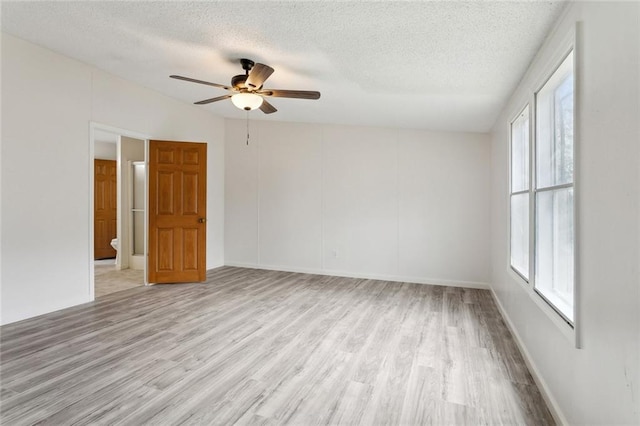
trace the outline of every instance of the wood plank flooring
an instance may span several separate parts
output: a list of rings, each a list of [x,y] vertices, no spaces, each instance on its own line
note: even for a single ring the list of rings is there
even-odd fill
[[[60,425],[117,424],[137,425],[212,424],[310,425],[321,424],[376,425],[380,424],[471,425],[494,424],[550,425],[554,423],[488,291],[225,267],[209,271],[206,283],[141,287],[105,296],[95,302],[1,327],[0,374],[0,422],[9,425],[45,424]]]

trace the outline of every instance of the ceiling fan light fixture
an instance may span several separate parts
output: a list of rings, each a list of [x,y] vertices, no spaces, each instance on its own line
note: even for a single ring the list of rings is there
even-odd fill
[[[267,89],[262,89],[264,83],[275,70],[267,65],[254,62],[248,59],[240,59],[245,74],[233,76],[231,80],[231,86],[224,85],[177,75],[170,75],[170,78],[221,88],[232,93],[195,102],[193,103],[197,105],[205,105],[231,98],[234,105],[238,108],[245,111],[250,111],[258,108],[265,114],[271,114],[277,112],[277,109],[264,98],[267,97],[300,99],[311,99],[316,100],[320,98],[320,92],[315,91],[295,90]]]
[[[250,93],[237,93],[232,96],[231,99],[234,105],[239,109],[248,111],[253,110],[258,108],[262,105],[263,101],[262,97],[256,94]]]

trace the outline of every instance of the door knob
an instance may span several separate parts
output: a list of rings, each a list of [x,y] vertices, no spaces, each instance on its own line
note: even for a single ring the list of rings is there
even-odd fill
[[[204,218],[199,218],[198,221],[200,223],[205,223],[206,221],[206,219]]]

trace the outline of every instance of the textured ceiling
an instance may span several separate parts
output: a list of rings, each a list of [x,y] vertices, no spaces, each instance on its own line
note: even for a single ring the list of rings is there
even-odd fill
[[[2,31],[54,50],[175,98],[190,102],[225,94],[221,89],[169,79],[171,73],[229,85],[231,76],[242,73],[238,60],[243,56],[272,66],[275,70],[264,88],[318,90],[323,94],[319,101],[272,98],[272,103],[280,111],[267,117],[257,110],[250,113],[252,118],[274,120],[386,126],[461,131],[488,131],[510,93],[514,89],[563,7],[560,1],[383,2],[249,2],[243,1],[209,2],[180,1],[168,2],[53,2],[12,2],[2,1]],[[229,100],[201,107],[224,117],[243,118],[245,113],[233,107]]]

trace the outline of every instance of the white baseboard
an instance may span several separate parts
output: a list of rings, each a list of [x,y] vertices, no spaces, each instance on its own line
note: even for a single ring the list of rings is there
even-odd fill
[[[320,275],[381,280],[385,281],[402,282],[455,287],[481,289],[490,290],[489,283],[466,281],[459,281],[435,279],[416,277],[377,274],[357,273],[333,270],[327,270],[308,268],[301,268],[284,266],[262,265],[234,262],[225,262],[226,266],[242,267],[247,268],[293,272]]]
[[[219,268],[225,266],[225,264],[223,263],[217,263],[211,266],[207,266],[207,270],[209,270]]]
[[[67,301],[43,307],[38,307],[35,309],[18,313],[11,313],[7,316],[4,311],[3,314],[0,318],[0,325],[3,326],[25,320],[29,320],[40,316],[50,314],[62,310],[76,307],[94,301],[87,296],[82,296],[84,297],[77,298],[71,301]]]
[[[140,270],[144,270],[146,265],[145,266],[145,261],[146,257],[143,255],[132,255],[130,256],[129,265],[129,269]]]
[[[569,425],[558,404],[545,381],[536,366],[527,349],[518,332],[492,287],[490,291],[502,317],[514,338],[516,343],[533,378],[540,392],[557,424],[562,426]]]

